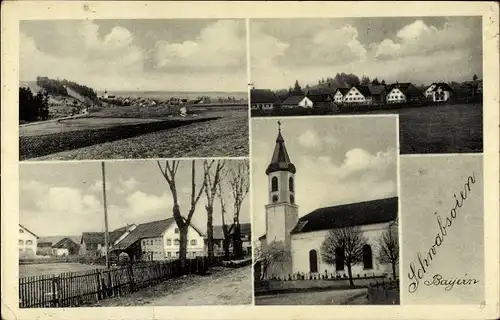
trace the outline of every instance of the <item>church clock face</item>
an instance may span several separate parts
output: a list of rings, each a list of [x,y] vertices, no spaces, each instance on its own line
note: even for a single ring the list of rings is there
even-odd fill
[[[290,195],[290,203],[293,204],[294,204],[295,201],[294,196],[295,195]]]
[[[272,198],[273,203],[277,203],[278,201],[278,196],[276,195],[275,194]]]

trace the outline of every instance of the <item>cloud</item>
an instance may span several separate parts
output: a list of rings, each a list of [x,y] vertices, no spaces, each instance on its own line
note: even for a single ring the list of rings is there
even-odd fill
[[[245,26],[243,21],[229,20],[220,20],[208,26],[200,32],[199,36],[194,40],[185,41],[181,43],[171,43],[167,41],[159,41],[156,45],[154,56],[157,67],[161,69],[176,69],[180,68],[197,69],[244,69],[246,64],[246,47]]]
[[[474,34],[472,29],[467,27],[463,24],[454,22],[449,22],[439,29],[431,25],[427,25],[421,20],[417,20],[412,23],[407,25],[398,31],[395,39],[385,39],[379,43],[371,46],[375,58],[381,60],[398,58],[412,56],[421,56],[440,51],[448,51],[468,49],[470,45],[469,41]]]
[[[136,191],[125,199],[126,202],[131,211],[137,214],[142,214],[147,212],[160,210],[167,209],[173,206],[172,198],[169,193],[164,193],[163,195],[159,196],[152,194],[147,194],[141,191]]]
[[[298,141],[300,145],[306,148],[316,148],[321,145],[320,144],[320,140],[315,131],[310,130],[306,130],[299,136]]]

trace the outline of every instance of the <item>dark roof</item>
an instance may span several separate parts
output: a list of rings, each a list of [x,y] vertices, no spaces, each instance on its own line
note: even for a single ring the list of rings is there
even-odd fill
[[[218,225],[213,227],[213,238],[217,240],[218,239],[224,239],[223,228],[222,230],[222,225]],[[241,235],[250,235],[251,233],[251,224],[249,223],[240,223],[240,229]],[[235,233],[234,232],[234,229],[233,227],[231,234]]]
[[[252,89],[250,93],[250,99],[251,103],[275,103],[280,102],[280,100],[277,95],[272,92],[271,90],[259,89]]]
[[[20,223],[19,226],[36,237],[38,240],[38,236],[31,231],[22,225]]]
[[[82,235],[81,243],[85,242],[87,244],[99,244],[104,245],[105,243],[105,232],[83,232]],[[109,243],[112,244],[128,229],[128,226],[125,226],[112,231],[108,233],[109,235]]]
[[[290,96],[285,100],[281,103],[284,105],[297,105],[304,97],[304,95],[299,95],[301,96]]]
[[[52,248],[65,248],[65,244],[73,244],[71,245],[77,246],[78,244],[76,242],[69,238],[65,237],[53,245],[52,244]]]
[[[42,243],[50,243],[52,247],[52,245],[57,243],[62,240],[62,239],[67,238],[71,239],[73,242],[78,243],[80,242],[81,238],[81,236],[43,236],[45,237],[40,237],[38,240],[38,245]]]
[[[368,84],[368,88],[372,96],[373,95],[378,95],[382,94],[385,90],[386,89],[385,85],[374,85],[370,84],[369,86]]]
[[[329,94],[311,93],[306,95],[311,101],[315,103],[327,101],[328,97],[331,97],[331,95]]]
[[[370,97],[372,94],[368,86],[364,85],[355,85],[352,87],[354,87],[365,97]]]
[[[163,234],[175,221],[173,217],[167,219],[156,221],[140,224],[128,235],[117,244],[116,247],[125,249],[139,240],[145,238],[161,237]]]
[[[364,225],[380,223],[392,221],[396,219],[398,214],[398,197],[389,198],[348,204],[322,208],[316,210],[300,218],[291,233],[299,233],[333,229],[357,225]]]
[[[337,91],[341,91],[340,92],[343,96],[351,89],[349,88],[337,88],[335,91],[335,95]]]
[[[436,87],[432,90],[434,91],[438,91],[436,90],[441,87],[444,90],[449,91],[453,91],[453,90],[450,86],[449,84],[441,82],[442,83],[436,83]]]
[[[307,91],[307,95],[325,94],[334,95],[336,91],[334,88],[330,88],[320,87],[321,88],[316,88],[310,89]]]
[[[266,170],[266,174],[268,175],[273,172],[280,171],[288,171],[295,174],[296,170],[295,166],[292,164],[287,152],[285,145],[285,142],[281,134],[281,130],[280,128],[277,136],[275,148],[273,153],[271,161]]]
[[[416,96],[422,95],[422,91],[416,87],[411,83],[396,83],[390,85],[387,91],[390,92],[392,89],[397,88],[407,97]]]

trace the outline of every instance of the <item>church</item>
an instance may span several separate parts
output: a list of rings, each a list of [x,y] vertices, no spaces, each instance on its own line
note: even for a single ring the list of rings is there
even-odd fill
[[[296,180],[296,175],[298,170],[292,162],[285,146],[285,141],[281,132],[281,123],[278,122],[279,127],[273,154],[265,173],[268,177],[268,203],[265,207],[266,234],[260,237],[258,245],[263,250],[274,242],[279,243],[290,253],[291,258],[286,261],[268,268],[264,278],[277,277],[286,278],[291,274],[331,274],[342,277],[348,273],[347,267],[341,259],[343,252],[339,247],[335,251],[335,266],[322,261],[321,248],[322,244],[330,230],[354,226],[358,226],[363,237],[368,242],[363,245],[363,261],[352,266],[353,277],[376,276],[392,275],[392,265],[388,263],[380,263],[377,258],[377,244],[381,236],[391,228],[397,228],[398,204],[398,198],[396,197],[345,204],[329,207],[319,208],[299,218],[299,205],[295,200]],[[333,191],[331,197],[336,197]]]

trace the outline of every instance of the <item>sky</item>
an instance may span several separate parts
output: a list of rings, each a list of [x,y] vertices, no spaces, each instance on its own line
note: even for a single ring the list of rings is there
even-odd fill
[[[397,196],[397,118],[392,116],[372,117],[355,116],[357,117],[308,117],[279,119],[275,118],[252,119],[252,207],[254,239],[265,233],[265,206],[268,202],[268,178],[265,171],[270,162],[275,145],[278,131],[277,120],[281,121],[282,133],[289,156],[297,171],[295,175],[295,195],[296,203],[299,207],[299,217],[306,215],[316,209],[335,205]]]
[[[20,81],[34,81],[37,76],[47,76],[53,78],[65,78],[91,87],[100,91],[104,90],[205,91],[247,91],[246,36],[245,20],[180,19],[150,20],[129,20],[37,20],[20,22]]]
[[[79,235],[83,232],[104,231],[104,215],[102,185],[101,162],[62,162],[58,163],[20,163],[20,223],[39,236],[64,235]],[[171,218],[173,202],[170,190],[155,161],[139,160],[106,162],[105,166],[109,231],[132,223],[136,224]],[[176,178],[181,213],[186,217],[190,206],[191,186],[191,160],[182,160]],[[194,213],[192,223],[205,233],[206,227],[206,194],[202,194]],[[227,210],[226,222],[230,223],[232,216],[232,205],[229,186],[225,183],[223,192]],[[249,195],[241,206],[240,223],[250,222],[249,211]],[[197,188],[202,185],[203,177],[203,167],[201,159],[196,161]],[[217,199],[214,203],[214,225],[221,225],[220,205]],[[228,167],[244,160],[228,160]],[[162,167],[165,167],[165,161],[161,161]]]
[[[482,17],[371,17],[369,18],[341,18],[255,19],[250,21],[250,53],[251,81],[255,87],[275,89],[287,88],[297,80],[303,84],[315,85],[320,78],[335,77],[336,73],[353,73],[360,77],[364,75],[372,79],[377,77],[388,82],[410,82],[418,84],[428,84],[438,81],[456,81],[471,80],[474,74],[482,78]]]

